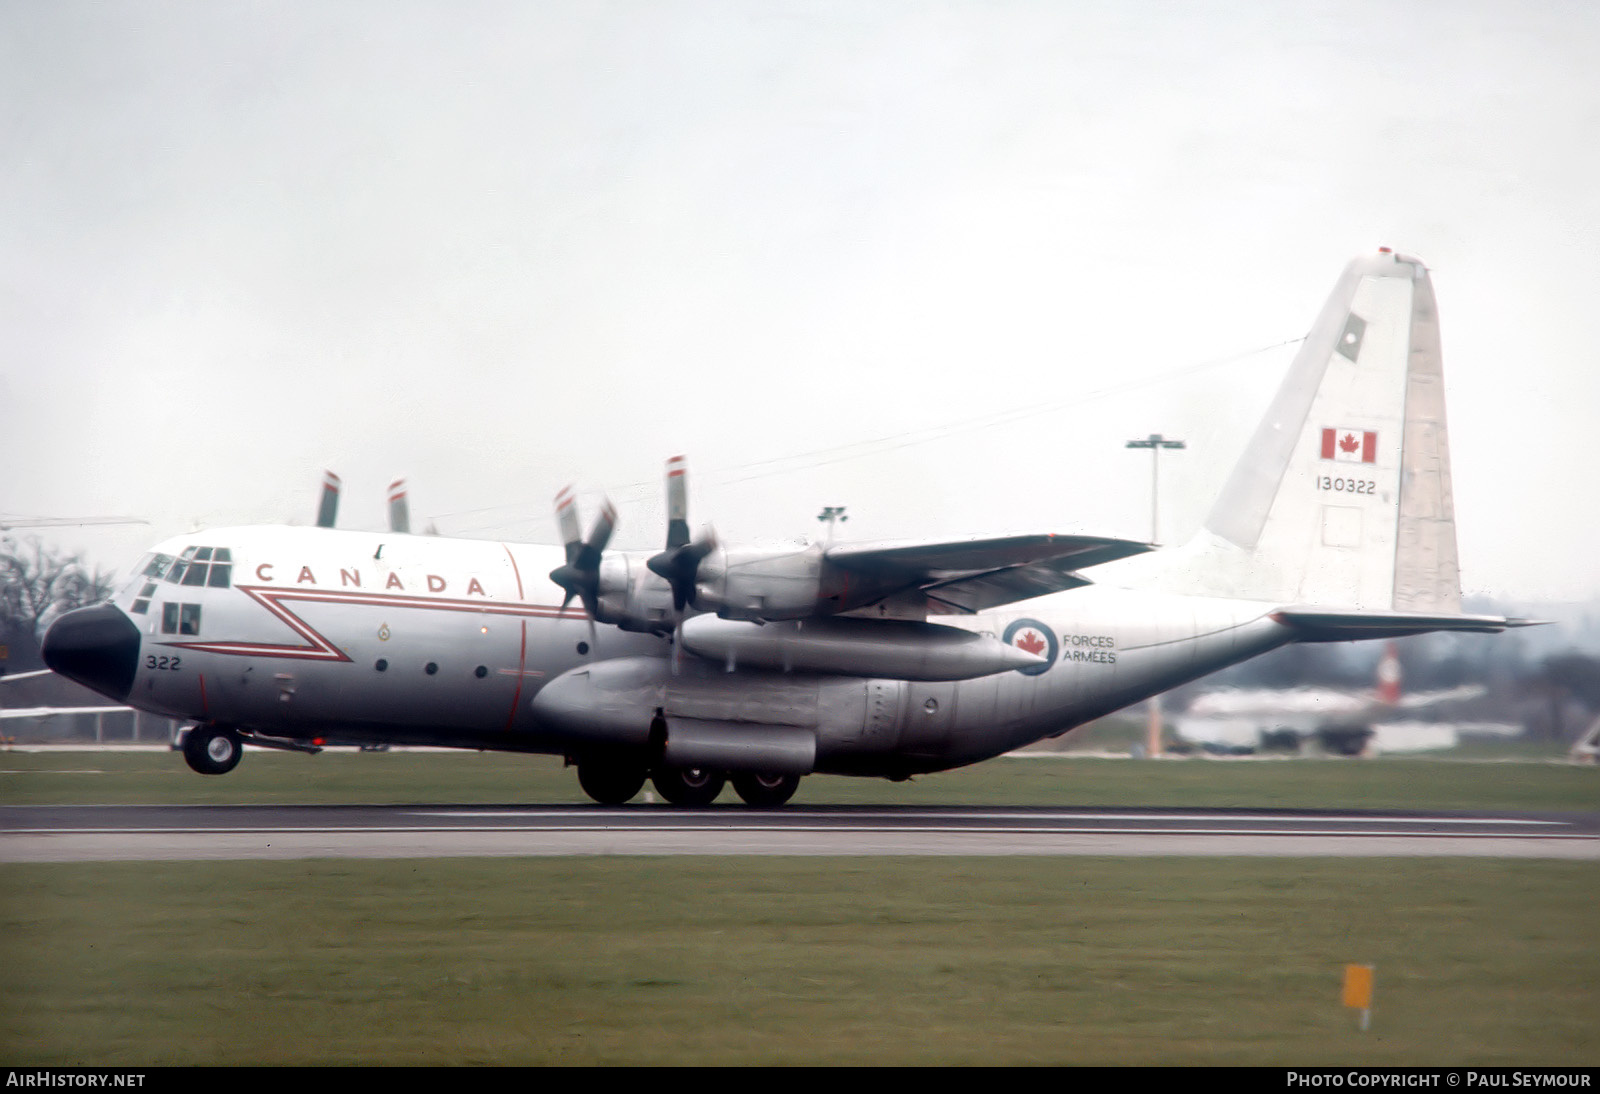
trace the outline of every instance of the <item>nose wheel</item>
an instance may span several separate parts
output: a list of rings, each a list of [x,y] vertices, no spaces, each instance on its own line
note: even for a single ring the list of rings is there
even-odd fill
[[[225,774],[236,767],[242,755],[242,744],[237,734],[230,728],[202,725],[191,727],[185,736],[183,750],[186,762],[195,771],[202,774],[215,775]]]

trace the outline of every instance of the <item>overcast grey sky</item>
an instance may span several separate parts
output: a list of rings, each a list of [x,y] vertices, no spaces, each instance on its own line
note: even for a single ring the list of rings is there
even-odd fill
[[[1590,3],[778,3],[88,3],[0,2],[0,447],[7,458],[0,514],[135,514],[151,526],[49,533],[118,569],[156,539],[201,525],[311,520],[323,467],[344,476],[343,526],[380,527],[386,483],[409,477],[414,519],[448,533],[554,542],[551,497],[576,480],[591,512],[602,489],[622,506],[618,546],[650,547],[662,538],[661,461],[681,451],[691,459],[692,524],[712,521],[727,538],[815,535],[822,504],[849,506],[849,538],[876,539],[1026,530],[1148,535],[1149,459],[1122,442],[1158,429],[1191,445],[1163,461],[1163,540],[1194,532],[1326,294],[1348,258],[1385,244],[1429,262],[1440,299],[1464,589],[1530,599],[1600,592],[1592,435],[1600,338],[1600,15]]]

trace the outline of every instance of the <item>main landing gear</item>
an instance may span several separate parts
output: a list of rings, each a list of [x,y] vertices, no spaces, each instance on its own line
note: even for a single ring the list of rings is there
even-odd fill
[[[793,796],[800,782],[799,775],[772,775],[753,773],[726,773],[710,769],[660,766],[648,771],[642,765],[614,759],[579,760],[578,777],[583,790],[597,803],[612,806],[624,804],[637,795],[647,777],[661,797],[673,805],[686,808],[699,808],[712,805],[730,780],[741,799],[751,807],[768,808],[783,805]]]
[[[194,726],[186,732],[183,743],[183,751],[186,762],[195,771],[202,774],[215,775],[225,774],[236,767],[242,755],[242,744],[236,732],[228,728],[201,724]]]

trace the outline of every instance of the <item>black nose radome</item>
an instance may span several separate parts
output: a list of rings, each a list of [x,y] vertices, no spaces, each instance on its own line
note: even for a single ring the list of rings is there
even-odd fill
[[[41,652],[47,667],[56,672],[120,702],[130,694],[138,664],[140,635],[136,625],[120,610],[109,603],[69,611],[53,622],[45,634]]]

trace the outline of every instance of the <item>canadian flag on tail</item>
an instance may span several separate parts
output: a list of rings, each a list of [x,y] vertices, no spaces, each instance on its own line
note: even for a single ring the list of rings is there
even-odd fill
[[[1346,428],[1323,428],[1322,433],[1321,458],[1345,462],[1375,463],[1377,436],[1376,432],[1355,430]]]

